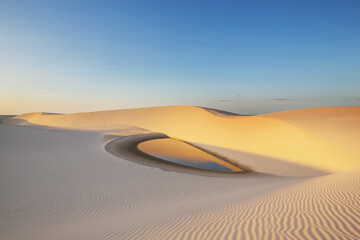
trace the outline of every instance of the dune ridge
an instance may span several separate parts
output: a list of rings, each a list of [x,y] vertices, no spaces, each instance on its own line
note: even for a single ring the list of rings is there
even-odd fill
[[[16,120],[23,120],[29,123],[55,127],[79,129],[115,129],[121,125],[129,125],[161,133],[190,142],[211,145],[269,157],[331,172],[345,171],[360,167],[359,152],[356,142],[360,137],[360,133],[356,131],[360,125],[360,107],[345,107],[323,108],[296,110],[285,112],[253,116],[239,116],[223,117],[198,107],[186,106],[170,106],[166,107],[158,107],[68,114],[56,115],[36,113],[21,115],[7,121]]]

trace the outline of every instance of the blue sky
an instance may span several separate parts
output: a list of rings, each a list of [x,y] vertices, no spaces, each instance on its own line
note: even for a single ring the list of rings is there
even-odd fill
[[[71,112],[167,105],[193,105],[211,107],[246,114],[266,113],[301,108],[331,106],[360,106],[360,1],[146,1],[2,1],[0,4],[0,114],[16,114],[35,111],[60,112]]]

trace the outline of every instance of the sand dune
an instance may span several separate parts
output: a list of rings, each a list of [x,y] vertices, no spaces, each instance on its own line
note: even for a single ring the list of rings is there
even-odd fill
[[[182,222],[184,212],[198,213],[222,202],[235,201],[227,198],[232,194],[238,201],[304,180],[258,174],[242,175],[235,177],[220,177],[200,176],[161,170],[157,168],[136,164],[111,155],[104,150],[103,134],[99,132],[57,130],[5,125],[1,124],[0,129],[0,239],[102,239],[134,239],[143,227],[159,227],[155,223],[177,215]],[[155,239],[143,235],[139,238]],[[221,196],[226,196],[223,201]]]
[[[0,239],[12,240],[31,239],[37,240],[46,239],[190,239],[360,239],[360,203],[360,171],[346,172],[313,178],[286,177],[257,173],[229,174],[214,176],[199,175],[168,171],[135,163],[113,156],[104,150],[104,132],[96,131],[59,130],[25,126],[0,125]],[[120,151],[125,158],[134,156],[126,155],[128,146],[124,145]],[[138,135],[119,138],[124,143]]]
[[[164,133],[171,137],[178,138],[190,142],[225,148],[266,158],[270,158],[274,161],[287,162],[313,169],[319,172],[332,172],[345,171],[360,167],[358,142],[360,141],[360,107],[321,108],[300,110],[255,116],[232,116],[228,117],[201,108],[188,106],[171,106],[167,107],[160,107],[72,114],[55,115],[40,113],[24,114],[7,121],[21,121],[29,123],[55,127],[82,129],[116,129],[123,125],[129,125],[139,127],[150,131]],[[269,173],[282,174],[272,168],[260,167],[256,163],[248,166],[255,170]],[[242,164],[241,159],[233,159]]]

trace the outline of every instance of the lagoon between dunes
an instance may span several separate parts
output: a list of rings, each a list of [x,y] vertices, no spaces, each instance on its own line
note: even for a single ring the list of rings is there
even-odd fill
[[[3,116],[0,120],[0,239],[237,239],[360,239],[360,107],[332,107],[304,109],[252,116],[243,116],[212,109],[189,106],[164,106],[121,110],[60,114],[36,112],[15,116]]]

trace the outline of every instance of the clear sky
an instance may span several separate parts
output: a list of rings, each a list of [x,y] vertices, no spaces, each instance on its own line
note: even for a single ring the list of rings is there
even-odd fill
[[[301,108],[331,106],[360,106],[360,1],[303,0],[233,1],[196,1],[192,0],[140,1],[135,0],[123,1],[72,1],[0,0],[0,114],[17,114],[36,111],[57,112],[72,112],[167,105],[192,105],[210,107],[245,114],[266,113]]]

